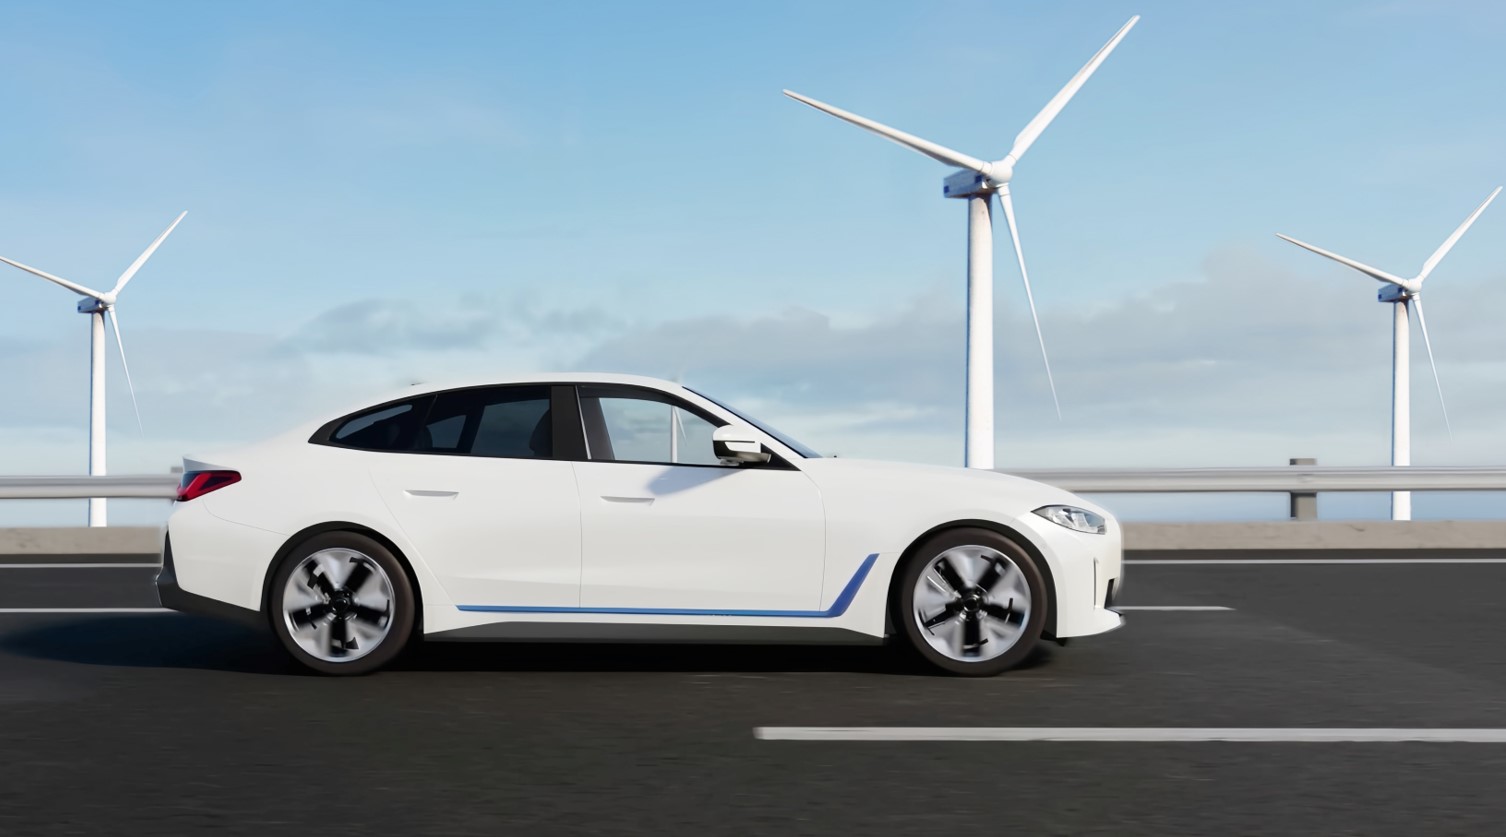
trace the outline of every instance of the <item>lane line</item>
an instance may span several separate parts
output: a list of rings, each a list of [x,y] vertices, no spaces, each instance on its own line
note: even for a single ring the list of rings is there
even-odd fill
[[[170,613],[175,611],[165,608],[155,607],[147,608],[0,608],[0,614],[125,614]]]
[[[1336,558],[1334,559],[1139,559],[1125,560],[1124,564],[1139,565],[1299,565],[1335,565],[1348,564],[1371,565],[1391,564],[1402,565],[1431,564],[1506,564],[1506,558],[1453,558],[1419,559],[1398,558],[1394,559],[1346,559]]]
[[[1233,611],[1232,607],[1218,606],[1121,606],[1117,605],[1112,608],[1118,611],[1155,611],[1178,612],[1210,612]]]
[[[1413,742],[1452,743],[1506,743],[1506,728],[1212,728],[1016,727],[754,727],[754,738],[764,740],[809,741],[915,741],[1072,742],[1124,742],[1147,743],[1184,742],[1324,743],[1409,743]]]
[[[138,569],[147,568],[160,569],[162,565],[158,563],[20,563],[8,564],[0,563],[0,570],[9,569]]]

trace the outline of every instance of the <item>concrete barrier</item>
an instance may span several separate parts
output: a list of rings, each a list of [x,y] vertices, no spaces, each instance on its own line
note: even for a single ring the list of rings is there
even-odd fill
[[[160,551],[160,530],[156,527],[58,527],[54,528],[0,528],[0,558],[15,558],[21,556],[66,556],[70,557],[93,556],[156,556]]]
[[[1254,522],[1168,523],[1126,523],[1124,541],[1126,551],[1219,551],[1353,550],[1376,551],[1419,550],[1506,550],[1506,521],[1266,521]],[[156,527],[77,528],[0,528],[0,558],[26,556],[116,556],[133,557],[156,556],[160,549],[160,533]]]
[[[1205,551],[1363,550],[1368,551],[1423,550],[1506,550],[1506,521],[1264,521],[1260,522],[1174,523],[1125,523],[1124,543],[1126,551],[1198,550]]]

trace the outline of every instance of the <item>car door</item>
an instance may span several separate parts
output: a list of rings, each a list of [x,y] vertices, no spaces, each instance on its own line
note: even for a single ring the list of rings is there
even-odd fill
[[[665,393],[644,387],[582,385],[577,388],[586,441],[586,460],[575,463],[582,525],[582,607],[686,613],[735,611],[752,615],[818,611],[820,604],[825,544],[824,510],[818,489],[803,472],[782,461],[756,466],[720,465],[713,451],[711,433],[724,422]]]
[[[385,503],[456,605],[465,606],[577,607],[581,566],[579,504],[574,472],[564,449],[569,438],[579,439],[571,388],[545,385],[511,385],[454,390],[436,394],[408,452],[383,455],[370,472]],[[552,406],[556,396],[571,399],[568,419]]]

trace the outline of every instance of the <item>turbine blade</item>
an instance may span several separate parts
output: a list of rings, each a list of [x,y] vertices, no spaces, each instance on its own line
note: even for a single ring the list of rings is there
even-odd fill
[[[1497,187],[1490,195],[1453,233],[1425,263],[1416,280],[1420,285],[1475,221],[1503,189]]]
[[[1007,190],[1001,190],[998,195],[1006,220],[1018,262],[1023,283],[1042,356],[1056,411],[1059,421],[1062,416],[1039,319],[1034,301],[1019,237],[1011,197]]]
[[[1416,308],[1418,319],[1436,386],[1447,430],[1451,440],[1453,436],[1441,385],[1426,325],[1420,296],[1413,296],[1411,302]]]
[[[127,284],[187,214],[184,210],[164,232],[160,234],[142,254],[136,259],[118,279],[111,293],[118,294]]]
[[[1410,290],[1416,290],[1414,283],[1370,266],[1279,233],[1278,237],[1291,243],[1355,269],[1380,281],[1391,283]]]
[[[120,330],[114,308],[112,305],[106,309],[114,332],[121,360],[127,381],[136,417],[138,421],[138,429],[144,431],[137,400],[127,361]]]
[[[103,300],[103,294],[95,291],[62,278],[0,256],[0,261],[55,283],[79,294],[93,298]]]
[[[860,116],[788,90],[783,90],[786,96],[833,116],[856,125],[945,164],[986,174],[987,164],[983,161]]]
[[[1115,48],[1139,19],[1137,15],[1132,17],[1048,103],[1018,135],[1008,156],[1018,161]]]

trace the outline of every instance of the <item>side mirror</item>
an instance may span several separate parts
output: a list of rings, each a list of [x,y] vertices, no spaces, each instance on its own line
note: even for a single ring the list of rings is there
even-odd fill
[[[720,462],[730,465],[738,465],[746,463],[766,463],[770,461],[771,454],[749,429],[733,425],[725,425],[715,429],[712,436],[714,452]]]

